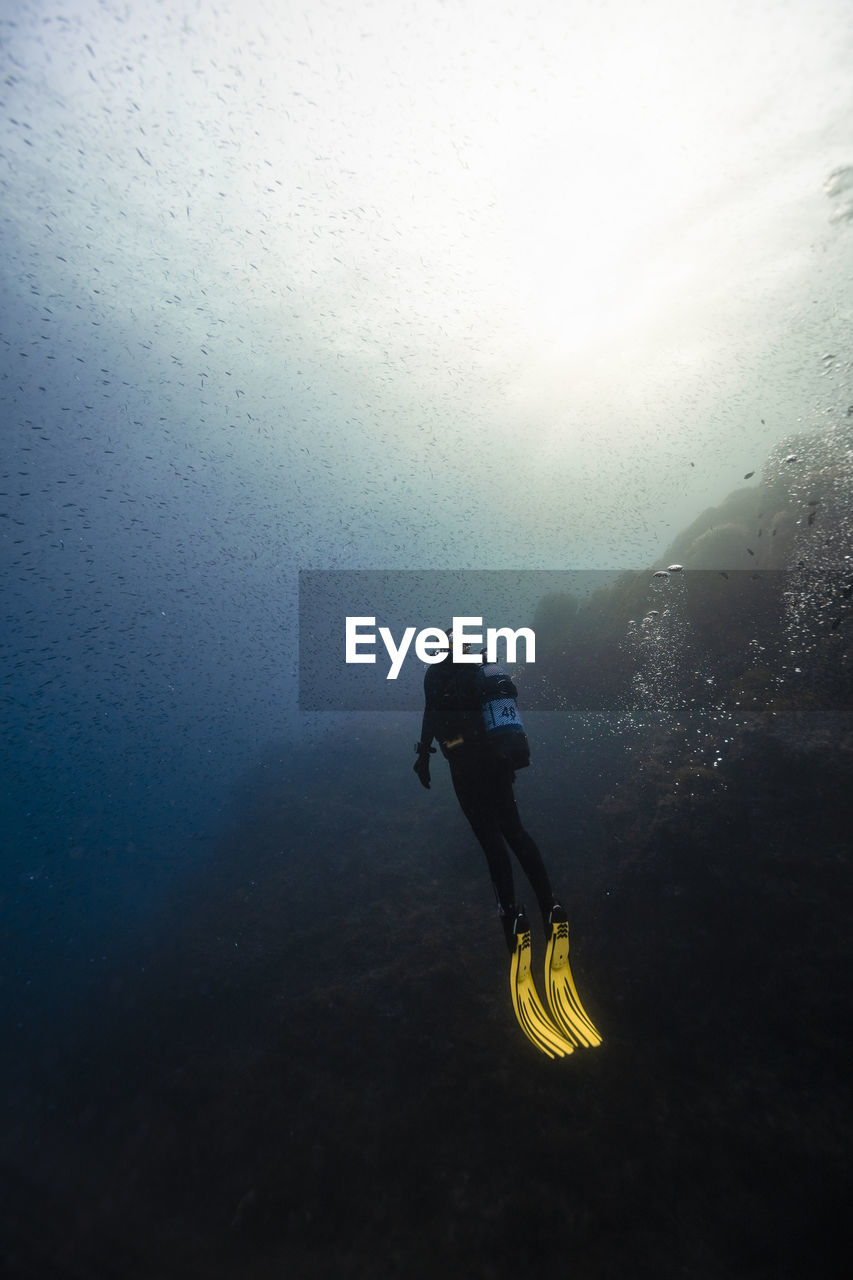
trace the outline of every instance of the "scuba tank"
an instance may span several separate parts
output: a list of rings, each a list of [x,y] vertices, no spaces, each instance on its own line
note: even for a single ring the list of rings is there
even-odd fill
[[[485,741],[491,752],[508,763],[513,770],[527,767],[530,762],[529,744],[519,712],[516,700],[517,690],[507,671],[497,663],[484,663],[477,673],[477,683],[480,700],[482,721],[485,734]]]

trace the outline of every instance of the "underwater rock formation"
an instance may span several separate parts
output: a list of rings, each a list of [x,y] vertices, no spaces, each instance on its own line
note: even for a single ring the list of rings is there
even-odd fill
[[[770,455],[758,486],[734,491],[719,506],[703,512],[647,571],[627,573],[580,604],[568,597],[543,600],[535,617],[544,629],[536,673],[530,675],[525,695],[565,706],[650,711],[656,703],[668,714],[676,702],[688,709],[725,696],[743,706],[735,692],[749,684],[752,704],[788,696],[795,686],[802,695],[826,699],[846,695],[851,679],[850,633],[853,586],[853,427],[846,422],[837,429],[784,440]]]

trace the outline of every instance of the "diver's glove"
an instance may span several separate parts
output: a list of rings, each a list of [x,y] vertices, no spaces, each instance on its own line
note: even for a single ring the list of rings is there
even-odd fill
[[[429,758],[430,754],[435,754],[435,748],[430,747],[418,742],[415,746],[415,750],[417,754],[417,759],[413,767],[414,771],[425,788],[430,790],[430,765]]]

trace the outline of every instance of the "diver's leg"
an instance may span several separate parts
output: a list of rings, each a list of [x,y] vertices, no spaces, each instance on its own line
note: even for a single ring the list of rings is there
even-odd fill
[[[512,864],[488,790],[483,784],[482,771],[464,767],[464,762],[451,762],[451,778],[460,806],[485,854],[498,906],[501,922],[508,948],[512,953],[515,943],[514,926],[515,908]]]
[[[542,917],[546,939],[550,933],[549,914],[556,901],[546,869],[538,846],[522,824],[513,792],[513,776],[511,771],[502,767],[493,773],[494,810],[497,816],[501,833],[515,855],[535,893]]]

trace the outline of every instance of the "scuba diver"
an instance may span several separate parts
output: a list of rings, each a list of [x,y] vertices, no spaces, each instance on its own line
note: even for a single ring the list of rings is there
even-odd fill
[[[477,661],[453,661],[452,631],[448,631],[449,653],[427,666],[424,681],[425,705],[414,770],[424,788],[430,789],[430,755],[435,753],[432,743],[435,738],[450,767],[451,779],[459,804],[486,856],[511,961],[510,983],[514,1010],[524,1032],[535,1045],[550,1057],[568,1055],[578,1043],[591,1047],[602,1040],[580,1002],[568,962],[568,917],[553,892],[538,846],[522,824],[513,792],[516,770],[530,764],[529,745],[517,707],[517,690],[506,671],[496,663],[486,663],[484,650]],[[524,907],[516,904],[510,851],[516,856],[536,896],[546,936],[545,984],[551,1017],[540,1002],[530,969],[531,931]],[[476,652],[476,645],[465,643],[461,649],[467,656]]]

